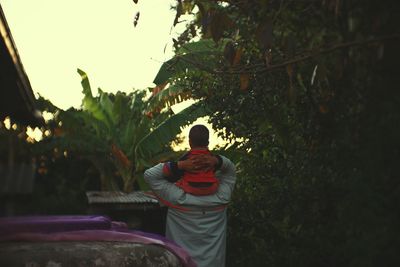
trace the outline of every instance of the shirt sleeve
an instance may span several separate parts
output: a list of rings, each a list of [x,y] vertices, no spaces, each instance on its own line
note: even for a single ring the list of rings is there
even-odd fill
[[[169,181],[163,177],[163,163],[160,163],[146,170],[144,174],[144,178],[154,193],[158,196],[172,203],[176,203],[176,200],[182,196],[185,192],[180,188],[175,185],[174,183]]]
[[[165,179],[162,172],[163,164],[161,163],[150,168],[145,171],[144,176],[145,181],[149,184],[150,188],[160,197],[172,203],[187,206],[209,206],[226,204],[230,201],[236,180],[235,165],[227,158],[221,155],[222,163],[220,169],[216,172],[216,176],[220,183],[218,190],[215,194],[204,196],[196,196],[186,193],[180,188],[173,183],[170,182]]]

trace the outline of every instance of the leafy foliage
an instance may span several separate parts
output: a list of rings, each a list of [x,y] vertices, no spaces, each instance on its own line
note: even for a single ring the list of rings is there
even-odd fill
[[[397,266],[400,261],[394,248],[399,246],[398,213],[400,183],[397,178],[399,155],[400,93],[396,89],[400,81],[396,66],[400,58],[399,47],[398,17],[399,7],[395,1],[336,1],[188,1],[197,6],[196,19],[187,27],[201,30],[201,42],[220,42],[225,39],[224,49],[213,51],[210,61],[193,59],[188,66],[166,74],[173,86],[190,89],[192,98],[204,100],[211,112],[210,120],[217,129],[225,129],[225,138],[237,137],[244,141],[236,148],[247,155],[238,160],[239,179],[230,212],[228,266]],[[192,41],[186,35],[174,43],[178,50]],[[180,56],[178,51],[177,56],[169,61],[179,60]]]
[[[72,108],[66,111],[56,109],[56,119],[58,127],[58,136],[53,136],[39,144],[38,147],[50,149],[55,147],[68,153],[75,153],[88,160],[96,167],[100,174],[102,188],[106,190],[118,190],[121,186],[124,191],[131,191],[136,180],[139,179],[138,184],[142,186],[146,185],[141,180],[144,167],[148,166],[153,162],[153,158],[159,158],[158,154],[162,154],[167,157],[166,152],[170,152],[170,155],[174,155],[168,144],[175,139],[181,127],[195,120],[199,116],[203,115],[206,110],[198,103],[176,114],[169,109],[159,110],[150,114],[145,112],[153,102],[147,102],[145,91],[135,91],[127,95],[125,93],[109,94],[99,89],[97,98],[93,96],[88,78],[85,72],[77,70],[81,76],[84,96],[82,103],[82,110],[76,110]]]

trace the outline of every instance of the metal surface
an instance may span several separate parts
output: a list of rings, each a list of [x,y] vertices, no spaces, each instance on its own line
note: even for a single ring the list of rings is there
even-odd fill
[[[112,204],[138,204],[140,203],[157,204],[160,202],[148,192],[138,191],[127,193],[116,191],[90,191],[85,193],[88,199],[88,203],[91,204],[109,203]]]

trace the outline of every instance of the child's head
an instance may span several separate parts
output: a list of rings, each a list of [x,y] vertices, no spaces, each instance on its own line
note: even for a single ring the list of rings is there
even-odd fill
[[[195,125],[190,129],[189,134],[189,143],[191,148],[202,147],[208,147],[209,141],[209,132],[206,126],[199,124],[200,125]]]

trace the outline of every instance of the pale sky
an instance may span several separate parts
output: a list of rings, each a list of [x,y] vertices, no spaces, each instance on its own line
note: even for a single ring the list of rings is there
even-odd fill
[[[71,0],[67,1],[55,0],[0,0],[2,6],[23,64],[34,91],[49,99],[56,105],[64,109],[70,106],[79,107],[82,99],[80,78],[75,69],[80,68],[88,74],[94,93],[99,86],[106,92],[129,91],[133,88],[142,89],[153,86],[152,82],[161,63],[172,56],[171,34],[176,33],[172,28],[174,17],[174,11],[170,8],[174,0],[139,0],[137,5],[131,0],[106,1],[86,0]],[[136,11],[141,11],[138,25],[134,27],[133,22]]]
[[[155,86],[152,82],[161,64],[173,56],[172,45],[172,37],[176,36],[184,28],[184,24],[172,29],[175,13],[170,7],[177,1],[173,0],[139,0],[137,5],[131,0],[67,0],[0,0],[4,12],[23,65],[29,79],[34,92],[38,93],[60,108],[66,109],[72,106],[79,108],[82,100],[80,77],[76,71],[78,67],[88,74],[91,84],[93,93],[96,94],[98,86],[107,92],[115,92],[120,91],[129,92],[134,89],[144,89]],[[140,16],[137,26],[133,25],[134,15],[140,10]],[[210,148],[220,141],[214,135],[210,142]],[[205,123],[204,119],[200,119],[195,123]],[[184,136],[189,131],[187,127],[183,132]]]

